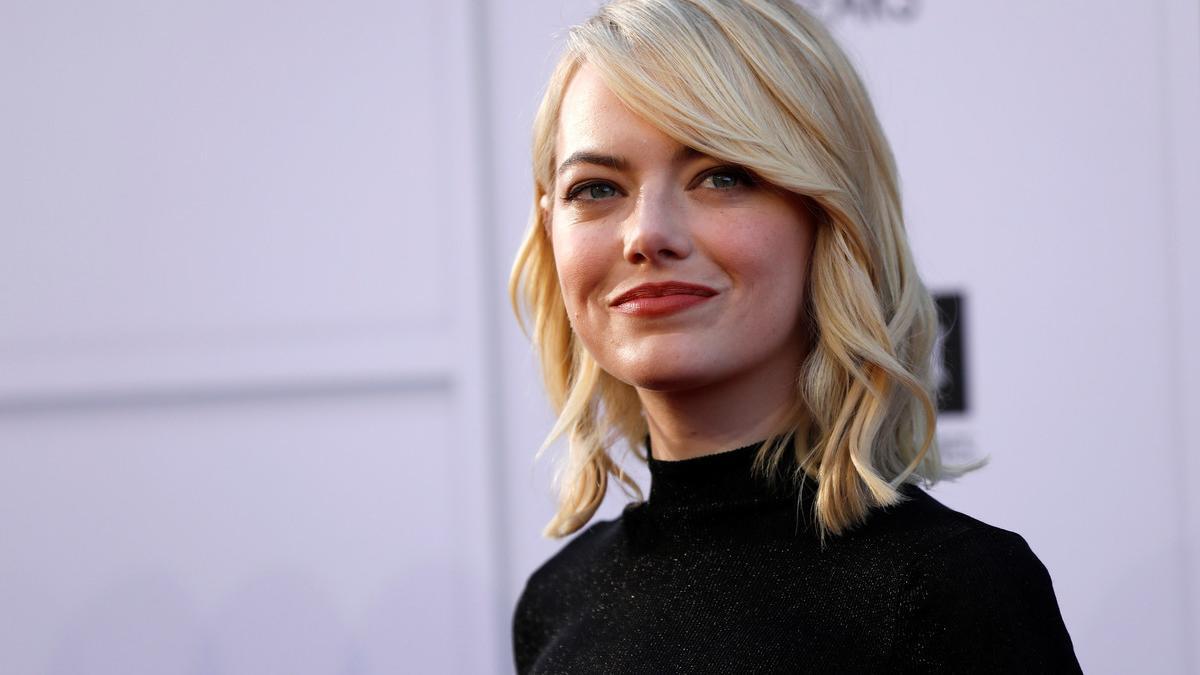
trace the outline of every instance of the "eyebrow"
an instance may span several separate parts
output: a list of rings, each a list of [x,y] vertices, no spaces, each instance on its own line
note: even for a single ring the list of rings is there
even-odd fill
[[[557,175],[562,175],[569,167],[581,164],[590,164],[607,167],[620,171],[627,171],[630,166],[629,160],[621,156],[609,155],[594,151],[582,150],[574,153],[561,163],[557,170]],[[677,164],[697,158],[707,156],[707,154],[688,146],[684,146],[677,151],[672,159],[673,163]]]

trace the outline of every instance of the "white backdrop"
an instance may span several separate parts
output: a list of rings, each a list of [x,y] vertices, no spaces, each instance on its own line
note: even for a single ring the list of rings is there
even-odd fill
[[[552,511],[548,465],[530,462],[551,421],[527,343],[509,316],[503,286],[530,207],[528,127],[566,26],[592,13],[593,0],[453,0],[441,3],[102,2],[9,0],[0,5],[0,561],[0,673],[476,673],[509,671],[508,616],[527,574],[562,544],[537,535]],[[1190,488],[1200,471],[1200,130],[1200,1],[814,0],[859,63],[897,154],[917,261],[931,288],[964,294],[970,410],[942,421],[948,442],[993,456],[988,469],[934,491],[947,504],[1024,535],[1049,569],[1086,673],[1200,672],[1200,501]],[[615,516],[623,500],[614,497],[601,517]]]
[[[5,0],[0,6],[0,224],[0,643],[0,673],[198,674],[488,672],[508,658],[500,621],[499,515],[489,351],[493,302],[483,300],[486,245],[480,128],[479,13],[464,0],[424,3],[50,1]]]

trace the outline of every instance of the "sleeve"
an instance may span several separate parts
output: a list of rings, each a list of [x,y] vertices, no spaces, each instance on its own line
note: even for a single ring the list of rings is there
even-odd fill
[[[1081,673],[1080,668],[1056,599],[1049,573],[1021,536],[998,528],[973,528],[953,536],[922,556],[912,567],[907,585],[900,593],[890,673]]]

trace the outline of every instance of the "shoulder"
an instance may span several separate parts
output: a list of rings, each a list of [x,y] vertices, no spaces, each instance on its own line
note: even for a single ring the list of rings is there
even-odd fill
[[[524,672],[536,657],[553,638],[564,617],[583,606],[578,598],[586,592],[587,578],[597,561],[607,558],[617,544],[622,524],[622,518],[594,522],[576,535],[530,575],[517,601],[512,618],[512,629],[514,656],[519,671]]]
[[[623,516],[613,519],[593,522],[570,538],[558,551],[532,572],[526,584],[525,594],[548,585],[555,586],[563,582],[566,577],[577,576],[579,571],[586,569],[598,558],[618,544],[623,522]]]
[[[892,526],[896,534],[920,542],[912,550],[897,601],[897,627],[893,647],[896,671],[953,672],[966,669],[976,672],[1079,672],[1071,641],[1063,622],[1049,573],[1022,536],[952,510],[917,488],[909,490],[910,500],[894,509]],[[924,528],[914,525],[923,520]]]
[[[863,528],[864,535],[875,538],[882,538],[904,543],[915,556],[920,557],[949,544],[959,537],[983,536],[1001,540],[1020,536],[948,507],[916,485],[906,484],[899,488],[904,500],[895,505],[874,511]]]
[[[992,525],[948,507],[915,485],[906,485],[901,489],[906,498],[902,503],[879,512],[875,527],[889,537],[910,543],[910,581],[921,576],[943,572],[948,575],[956,571],[968,575],[961,578],[963,584],[978,579],[970,575],[997,574],[1014,580],[1018,577],[1050,580],[1046,569],[1021,535]]]

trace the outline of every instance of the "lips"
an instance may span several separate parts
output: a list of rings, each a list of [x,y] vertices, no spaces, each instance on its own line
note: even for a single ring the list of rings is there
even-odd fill
[[[618,296],[610,305],[615,311],[630,316],[650,319],[672,315],[706,302],[710,297],[717,295],[717,291],[705,286],[675,281],[640,285]]]
[[[674,281],[660,283],[649,283],[638,286],[617,297],[610,305],[615,307],[634,300],[646,298],[656,298],[679,295],[709,297],[716,295],[717,291],[706,286]]]

